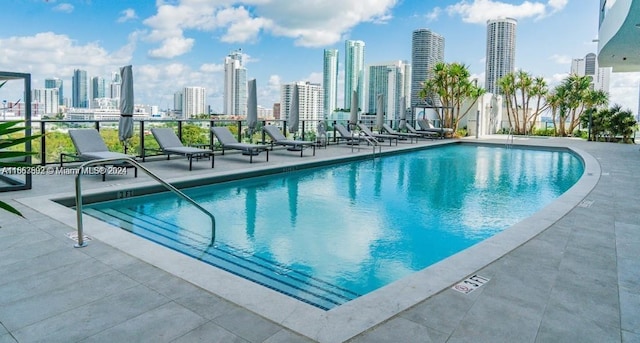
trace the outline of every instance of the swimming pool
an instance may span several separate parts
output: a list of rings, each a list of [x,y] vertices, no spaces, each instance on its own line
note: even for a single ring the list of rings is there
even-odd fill
[[[175,249],[182,248],[185,253],[324,309],[329,309],[426,267],[495,234],[535,212],[564,192],[583,174],[582,162],[570,152],[493,148],[478,146],[457,145],[386,157],[372,161],[365,161],[189,189],[187,193],[213,212],[218,219],[217,241],[211,246],[209,227],[204,217],[172,196],[158,195],[94,204],[86,207],[89,214]]]

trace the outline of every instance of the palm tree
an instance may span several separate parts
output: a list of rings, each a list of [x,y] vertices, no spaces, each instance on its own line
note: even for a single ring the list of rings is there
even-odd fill
[[[441,62],[434,65],[432,76],[433,77],[424,82],[424,86],[418,95],[423,99],[431,99],[440,106],[436,107],[436,111],[442,123],[451,123],[451,127],[455,131],[459,122],[469,113],[474,104],[480,96],[484,94],[485,90],[477,86],[470,79],[470,73],[467,66],[459,63],[445,63]],[[464,102],[469,99],[473,99],[473,103],[462,112]]]
[[[508,74],[498,80],[498,84],[503,93],[505,101],[507,115],[510,127],[518,134],[525,134],[531,131],[534,127],[538,117],[541,113],[549,107],[548,103],[545,98],[548,92],[547,84],[542,77],[533,77],[528,73],[522,70],[518,70],[517,72]],[[536,106],[532,107],[532,102]]]

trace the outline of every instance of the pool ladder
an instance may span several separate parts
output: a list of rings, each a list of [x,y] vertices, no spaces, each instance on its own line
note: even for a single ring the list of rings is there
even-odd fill
[[[187,201],[210,218],[212,226],[212,237],[211,242],[215,242],[215,217],[211,213],[196,202],[191,198],[175,187],[162,179],[158,176],[132,158],[110,158],[106,159],[102,159],[87,161],[80,166],[75,182],[76,209],[77,221],[77,243],[73,246],[77,248],[86,246],[86,242],[84,242],[83,230],[82,211],[83,204],[81,186],[81,177],[88,166],[110,164],[114,162],[125,162],[135,167],[140,169],[152,178],[158,182],[170,191]]]
[[[380,154],[381,153],[381,149],[380,142],[374,137],[368,135],[361,131],[360,131],[356,134],[353,133],[353,130],[352,133],[352,138],[356,135],[362,138],[367,141],[368,145],[372,145],[373,147],[373,151],[372,155],[375,160],[376,154],[376,146],[378,149],[378,153]],[[352,153],[354,148],[354,144],[352,144]],[[358,147],[359,151],[360,147]]]
[[[513,128],[510,128],[507,135],[507,139],[505,144],[506,148],[512,148],[514,141],[514,137]]]

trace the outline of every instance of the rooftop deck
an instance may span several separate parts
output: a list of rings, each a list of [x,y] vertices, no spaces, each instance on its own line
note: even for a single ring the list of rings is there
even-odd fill
[[[202,341],[275,342],[350,341],[359,342],[416,341],[427,342],[640,342],[640,201],[640,152],[637,145],[587,142],[575,139],[543,138],[516,138],[515,144],[570,147],[586,152],[593,166],[580,196],[563,198],[566,206],[557,203],[535,215],[535,223],[523,226],[544,226],[542,232],[501,256],[502,244],[476,249],[479,265],[460,263],[460,276],[452,282],[443,277],[440,285],[416,277],[403,291],[353,302],[360,306],[357,312],[338,309],[321,313],[302,305],[274,309],[275,293],[256,302],[253,288],[229,290],[220,285],[224,280],[204,276],[200,267],[173,254],[158,254],[155,248],[130,244],[133,238],[120,230],[107,231],[88,219],[84,230],[92,239],[86,248],[75,249],[66,234],[75,231],[74,211],[62,211],[47,199],[74,195],[74,175],[34,176],[32,190],[0,193],[0,198],[21,209],[25,219],[0,211],[0,342],[70,341],[124,341],[183,342]],[[302,159],[297,153],[279,150],[269,153],[269,163],[259,154],[250,165],[247,157],[236,154],[217,155],[214,170],[207,161],[194,162],[193,171],[189,172],[186,160],[157,158],[145,163],[146,168],[173,182],[214,175],[230,174],[272,168],[294,168],[301,163],[313,163],[348,157],[363,157],[372,153],[371,147],[354,151],[347,145],[332,146],[317,150],[314,158],[308,150]],[[88,193],[124,189],[132,185],[154,184],[150,178],[141,173],[136,180],[132,175],[108,176],[104,183],[99,176],[83,176],[83,187]],[[468,295],[453,291],[450,286],[474,273],[490,278],[486,284]],[[397,146],[383,146],[383,151],[412,148],[417,144],[401,143]],[[449,268],[436,269],[433,273],[457,275]],[[479,141],[504,143],[503,137]],[[424,145],[450,142],[437,140],[418,143]],[[124,242],[120,235],[128,235]]]

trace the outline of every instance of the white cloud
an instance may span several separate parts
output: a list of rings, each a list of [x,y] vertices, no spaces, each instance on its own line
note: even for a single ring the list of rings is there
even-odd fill
[[[136,14],[134,9],[129,8],[127,9],[126,9],[121,12],[121,16],[117,19],[117,22],[120,23],[129,21],[134,20],[138,18]]]
[[[151,30],[146,39],[152,42],[159,42],[161,46],[148,52],[150,56],[158,58],[172,58],[188,52],[192,48],[193,40],[188,38],[190,30],[215,33],[221,30],[220,41],[232,43],[255,42],[261,32],[268,32],[273,35],[293,38],[296,45],[312,47],[326,46],[340,41],[347,32],[360,23],[367,22],[379,24],[386,23],[390,18],[391,9],[395,6],[398,0],[349,0],[301,1],[272,1],[264,0],[244,1],[241,6],[235,1],[211,1],[197,0],[165,1],[157,0],[157,13],[143,21]]]
[[[182,55],[187,52],[191,50],[195,42],[195,40],[191,38],[177,37],[171,37],[165,39],[162,43],[161,47],[149,51],[149,56],[155,58],[171,58]]]
[[[639,107],[640,77],[640,72],[633,73],[612,73],[610,81],[610,90],[611,88],[609,105],[620,104],[625,109],[630,109],[634,115],[638,115]]]
[[[53,8],[54,11],[68,13],[72,13],[74,9],[74,6],[70,4],[66,3],[63,3],[58,5]]]
[[[442,12],[442,9],[439,7],[435,7],[432,11],[426,14],[426,16],[425,16],[428,22],[436,21],[438,19]]]
[[[549,57],[550,61],[551,59],[554,63],[566,65],[567,64],[571,64],[572,60],[572,57],[565,55],[554,54]]]
[[[549,0],[546,4],[538,1],[537,2],[525,1],[517,5],[512,4],[501,1],[487,0],[474,0],[471,2],[464,0],[455,4],[447,6],[446,10],[448,14],[452,16],[459,15],[463,21],[469,23],[484,24],[491,19],[507,17],[518,19],[531,18],[540,19],[563,9],[567,4],[569,0]]]

